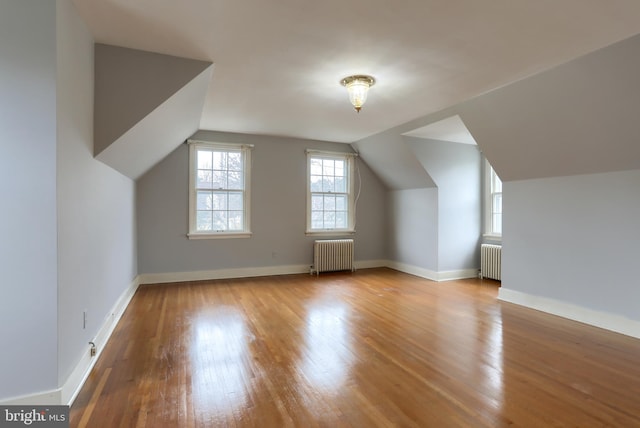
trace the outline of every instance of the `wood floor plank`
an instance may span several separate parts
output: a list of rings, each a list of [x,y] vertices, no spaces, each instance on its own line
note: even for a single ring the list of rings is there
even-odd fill
[[[530,426],[571,427],[640,427],[640,340],[496,300],[498,288],[496,281],[466,280],[437,283],[388,269],[369,269],[351,273],[324,274],[320,276],[297,275],[140,286],[70,411],[71,426],[128,427],[393,427],[473,427]]]

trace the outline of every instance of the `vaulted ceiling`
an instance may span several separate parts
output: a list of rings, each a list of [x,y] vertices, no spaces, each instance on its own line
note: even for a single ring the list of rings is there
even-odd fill
[[[232,1],[228,0],[73,0],[97,42],[214,63],[199,123],[199,129],[297,137],[342,142],[353,142],[438,111],[631,36],[640,32],[640,2],[633,0],[586,1],[582,0],[493,1],[461,0],[415,0],[399,2],[372,0],[302,2],[297,0]],[[339,81],[343,77],[357,72],[374,75],[378,82],[370,91],[369,100],[359,115],[353,110]]]

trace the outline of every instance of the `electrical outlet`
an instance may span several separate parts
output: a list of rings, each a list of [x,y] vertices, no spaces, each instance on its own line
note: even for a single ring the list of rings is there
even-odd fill
[[[96,356],[97,352],[97,350],[95,344],[93,342],[89,342],[90,346],[90,356],[92,357]]]

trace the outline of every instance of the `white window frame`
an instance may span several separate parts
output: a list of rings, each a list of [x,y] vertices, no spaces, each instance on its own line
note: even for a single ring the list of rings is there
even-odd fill
[[[188,140],[189,150],[189,231],[187,235],[189,239],[209,239],[232,238],[249,238],[252,234],[250,228],[250,211],[251,155],[252,145],[247,145],[223,143],[211,142],[195,140]],[[241,189],[243,196],[243,226],[242,230],[234,231],[198,231],[196,218],[197,212],[197,194],[196,181],[197,171],[196,156],[198,149],[227,151],[238,151],[242,154],[243,170],[243,189]]]
[[[306,177],[307,187],[306,234],[316,236],[327,235],[325,236],[348,235],[355,234],[355,213],[356,207],[354,179],[355,163],[356,153],[333,152],[313,150],[307,150],[307,173]],[[347,183],[346,184],[347,206],[347,227],[343,228],[336,228],[316,229],[312,228],[312,194],[324,193],[329,194],[333,192],[311,192],[311,159],[316,158],[339,160],[345,161]]]
[[[502,210],[500,211],[501,219],[501,230],[498,232],[495,231],[493,225],[493,220],[495,213],[493,209],[494,205],[493,202],[496,197],[502,197],[502,191],[497,192],[494,188],[495,179],[500,180],[501,185],[502,183],[499,177],[488,161],[485,158],[484,171],[484,230],[485,232],[483,236],[488,239],[501,240],[502,236],[502,227],[503,215]]]

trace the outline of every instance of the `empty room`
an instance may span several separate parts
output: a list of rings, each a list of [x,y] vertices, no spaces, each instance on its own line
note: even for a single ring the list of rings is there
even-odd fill
[[[640,427],[640,280],[632,267],[640,261],[640,139],[637,128],[640,99],[640,5],[634,2],[520,1],[326,2],[197,0],[0,0],[0,198],[2,297],[0,301],[0,424],[39,424],[39,417],[59,410],[63,425],[77,427],[375,426],[440,427]]]

